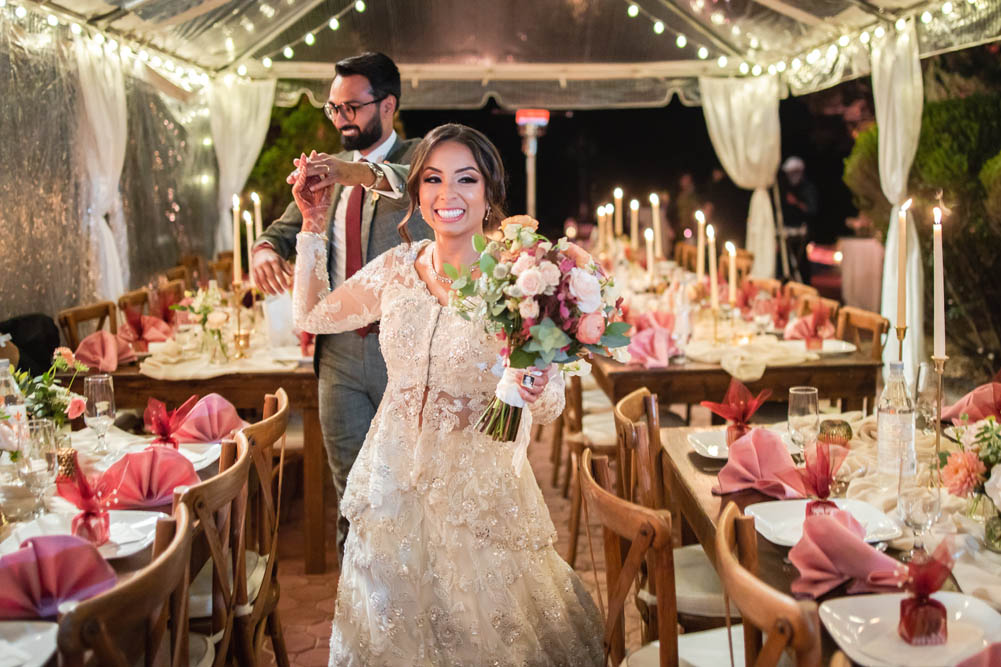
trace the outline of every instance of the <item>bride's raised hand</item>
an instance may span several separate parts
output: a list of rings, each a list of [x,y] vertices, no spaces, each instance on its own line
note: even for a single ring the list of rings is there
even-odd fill
[[[314,171],[303,152],[296,163],[298,168],[294,175],[294,181],[292,189],[293,196],[303,218],[302,232],[322,233],[326,230],[327,218],[331,202],[332,187],[315,188],[322,178]]]

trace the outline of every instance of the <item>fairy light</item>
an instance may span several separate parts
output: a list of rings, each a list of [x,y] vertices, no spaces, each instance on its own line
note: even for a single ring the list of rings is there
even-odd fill
[[[303,40],[307,45],[312,46],[315,42],[315,37],[312,32],[307,32]]]
[[[731,32],[733,36],[738,36],[741,34],[741,30],[739,26],[739,25],[734,24],[731,29]]]
[[[698,58],[704,60],[708,57],[709,53],[708,49],[703,46],[698,48],[697,54]]]
[[[336,17],[332,17],[328,23],[329,30],[335,31],[339,29],[340,25],[339,21]]]
[[[241,63],[238,67],[237,70],[237,74],[242,77],[242,76],[246,76],[247,72],[247,66]]]
[[[357,13],[363,13],[366,9],[366,3],[362,0],[357,0],[354,4],[354,8]]]
[[[94,44],[101,45],[105,42],[105,36],[101,33],[96,33],[93,37]]]
[[[727,66],[728,60],[726,56],[725,55],[721,55],[717,60],[717,64],[719,68],[724,68]]]
[[[877,39],[882,38],[885,34],[885,28],[882,26],[877,26],[874,31],[874,35]]]
[[[227,37],[225,41],[225,46],[226,50],[231,52],[235,50],[235,43],[231,37]]]
[[[761,75],[763,70],[760,64],[756,64],[751,68],[751,72],[753,76],[759,76]]]
[[[287,46],[281,51],[286,59],[291,59],[294,55],[294,51],[291,46]]]
[[[787,65],[785,61],[779,61],[779,62],[775,64],[775,69],[776,67],[777,72],[782,73],[786,71]]]
[[[777,71],[777,68],[775,64],[770,64],[767,69],[768,74],[771,75],[775,75]]]
[[[72,23],[70,26],[70,30],[72,34],[78,36],[82,34],[82,27],[77,23]],[[0,0],[1,3],[4,0]]]
[[[722,12],[717,11],[712,14],[710,18],[712,23],[716,25],[721,25],[725,22],[725,18]]]
[[[744,75],[748,74],[749,70],[750,72],[750,67],[747,62],[741,62],[738,68],[739,72]]]
[[[678,48],[684,48],[687,44],[687,37],[683,34],[679,34],[676,39],[676,44]]]
[[[138,55],[140,60],[145,63],[150,61],[150,54],[145,49],[141,49]]]
[[[653,29],[656,34],[663,34],[665,27],[663,22],[659,20],[656,20],[653,26]]]
[[[107,42],[106,48],[109,53],[112,53],[116,51],[118,47],[118,44],[116,40],[112,39]]]
[[[262,65],[266,68],[271,68],[273,63],[272,59],[271,58],[266,56],[262,60]]]
[[[639,7],[635,4],[630,4],[627,9],[627,13],[630,18],[634,18],[638,16],[639,12]]]
[[[791,62],[791,67],[792,71],[796,71],[800,69],[802,65],[802,61],[798,58],[794,58]]]
[[[838,48],[835,44],[831,44],[827,49],[826,56],[828,60],[834,60],[838,55]]]
[[[759,48],[760,44],[759,40],[755,37],[751,37],[749,43],[751,49],[757,49]]]
[[[952,2],[945,2],[942,6],[941,10],[943,14],[947,15],[953,12],[954,7]]]
[[[859,41],[863,44],[869,44],[871,37],[869,31],[863,31],[859,37]]]
[[[287,59],[291,59],[295,56],[294,47],[300,42],[308,46],[312,46],[316,43],[317,33],[326,27],[333,31],[339,30],[344,16],[353,11],[360,14],[366,12],[367,6],[364,0],[356,0],[347,4],[339,11],[321,21],[302,33],[300,38],[288,41],[285,45],[265,54],[259,52],[255,55],[266,68],[270,68],[273,64],[273,59],[280,54]],[[267,13],[265,9],[269,5],[261,5],[261,13]]]
[[[905,30],[907,26],[907,21],[903,18],[898,18],[895,23],[895,27],[897,31],[901,31],[901,32]]]
[[[806,62],[811,65],[816,63],[820,59],[821,55],[819,49],[814,49],[808,53],[806,58]]]
[[[27,14],[27,10],[22,6],[17,6],[14,12],[16,17],[19,19],[25,18]]]
[[[162,61],[160,57],[156,55],[153,55],[150,60],[150,64],[155,68],[159,68],[162,64]]]
[[[850,41],[850,37],[847,35],[842,35],[838,40],[838,44],[843,47],[847,47],[849,45]]]
[[[57,18],[51,14],[46,15],[46,21],[48,25],[54,27],[58,26],[59,22]]]
[[[920,19],[923,24],[927,24],[931,23],[933,17],[930,11],[926,11],[921,14]]]

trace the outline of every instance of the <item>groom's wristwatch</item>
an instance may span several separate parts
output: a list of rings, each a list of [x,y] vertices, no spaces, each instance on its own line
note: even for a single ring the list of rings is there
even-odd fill
[[[366,186],[370,189],[374,189],[377,185],[379,181],[383,176],[383,171],[374,163],[365,161],[361,163],[369,168],[373,175],[374,179],[373,183],[369,186]]]

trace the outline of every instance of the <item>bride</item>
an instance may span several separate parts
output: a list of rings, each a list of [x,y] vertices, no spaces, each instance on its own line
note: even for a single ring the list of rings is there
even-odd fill
[[[340,509],[351,522],[341,569],[331,640],[330,665],[602,665],[602,620],[579,578],[554,550],[555,530],[529,464],[514,451],[528,440],[531,424],[553,421],[563,408],[563,379],[557,371],[532,371],[519,391],[528,403],[516,443],[498,443],[472,427],[494,393],[499,378],[493,373],[503,343],[484,331],[483,322],[467,321],[447,305],[450,284],[442,265],[469,265],[477,259],[471,237],[502,217],[504,170],[497,150],[481,132],[450,123],[432,130],[418,146],[410,168],[382,165],[405,179],[411,210],[417,207],[435,233],[435,241],[408,241],[376,258],[335,291],[329,291],[325,230],[332,178],[351,185],[380,185],[390,178],[367,168],[359,170],[326,156],[301,157],[293,192],[304,219],[298,239],[293,311],[297,328],[316,333],[342,333],[381,319],[380,345],[390,375],[387,390],[349,477]]]

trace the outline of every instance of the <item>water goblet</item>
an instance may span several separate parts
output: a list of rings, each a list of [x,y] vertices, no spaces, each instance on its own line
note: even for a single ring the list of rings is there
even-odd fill
[[[31,492],[35,500],[32,517],[37,518],[45,513],[44,496],[51,485],[55,482],[57,470],[56,443],[54,423],[48,419],[33,419],[28,422],[28,440],[18,462],[26,488]]]
[[[818,397],[818,388],[800,386],[789,389],[788,426],[791,439],[802,456],[806,446],[816,442],[820,428]]]
[[[933,453],[925,457],[918,457],[918,461],[913,473],[911,467],[914,463],[911,457],[905,454],[901,456],[898,480],[897,508],[900,519],[913,531],[914,537],[912,550],[900,556],[902,561],[909,561],[917,551],[923,550],[923,536],[939,518],[941,511],[941,486],[939,482],[938,468],[933,464]]]
[[[916,417],[916,428],[920,429],[926,435],[934,433],[937,414],[937,378],[932,366],[929,362],[922,362],[919,366],[915,382],[914,395],[914,401]]]
[[[759,335],[767,333],[768,329],[772,324],[772,307],[771,298],[764,292],[760,292],[754,297],[752,308],[753,320],[756,332]]]
[[[93,453],[100,456],[108,455],[109,451],[106,439],[106,434],[114,422],[115,414],[115,402],[113,384],[111,376],[106,374],[99,374],[84,378],[84,393],[86,400],[85,423],[97,434],[97,444]]]

